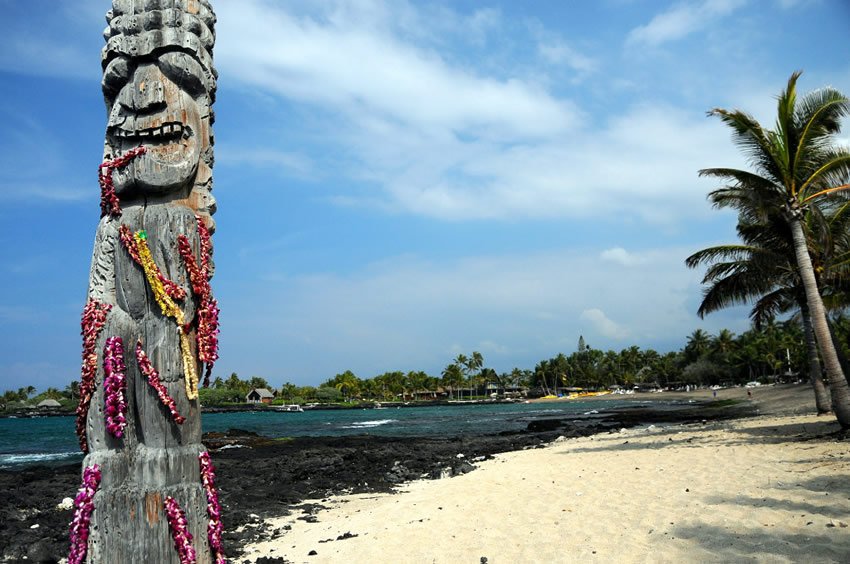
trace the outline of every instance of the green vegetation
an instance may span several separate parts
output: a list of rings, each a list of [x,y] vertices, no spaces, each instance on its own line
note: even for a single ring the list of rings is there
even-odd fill
[[[781,322],[768,320],[737,336],[725,329],[713,336],[698,328],[689,336],[682,350],[662,354],[654,350],[630,346],[619,351],[595,349],[581,337],[576,350],[570,354],[560,353],[549,359],[539,361],[532,369],[515,368],[502,374],[487,366],[480,352],[459,355],[436,377],[421,371],[394,371],[361,379],[348,369],[318,386],[298,386],[288,381],[275,390],[265,378],[255,376],[242,381],[235,372],[226,379],[215,378],[210,387],[199,390],[201,403],[206,407],[245,406],[247,393],[256,388],[266,388],[276,394],[272,405],[317,403],[351,406],[374,402],[490,399],[495,394],[501,398],[528,392],[535,395],[563,393],[566,388],[602,390],[617,386],[629,388],[677,388],[718,385],[740,385],[755,380],[765,383],[809,376],[809,363],[803,327],[797,316]],[[8,391],[0,397],[0,408],[10,413],[33,408],[43,399],[58,399],[64,411],[73,412],[78,400],[78,382],[73,382],[62,391],[52,388],[36,396],[34,387]],[[850,318],[837,311],[830,319],[840,354],[846,357],[850,340]]]
[[[797,98],[798,72],[791,75],[786,88],[779,94],[775,130],[764,128],[753,117],[739,110],[713,109],[710,113],[732,129],[734,141],[748,160],[752,171],[724,168],[700,170],[700,175],[721,179],[725,184],[708,195],[715,207],[735,209],[739,215],[737,231],[742,244],[710,247],[687,258],[687,265],[710,264],[703,282],[708,286],[698,313],[702,315],[730,305],[755,301],[751,315],[757,325],[781,312],[798,312],[807,344],[807,357],[818,410],[825,413],[831,406],[843,428],[850,428],[850,394],[840,340],[834,338],[828,313],[841,314],[848,307],[848,265],[850,261],[850,201],[846,193],[850,186],[850,150],[836,141],[842,119],[850,115],[850,99],[832,88],[824,88]],[[831,393],[831,405],[819,371],[823,364]]]

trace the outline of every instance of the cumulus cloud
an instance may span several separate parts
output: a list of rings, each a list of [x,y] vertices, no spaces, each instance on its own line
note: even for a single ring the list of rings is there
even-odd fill
[[[683,2],[676,4],[668,10],[657,15],[647,24],[633,29],[627,37],[627,43],[633,45],[642,45],[656,46],[672,41],[681,39],[695,32],[705,29],[715,20],[730,14],[745,4],[747,0],[705,0],[698,2]]]
[[[581,319],[590,323],[596,332],[602,336],[617,340],[621,340],[630,336],[630,332],[615,322],[608,318],[604,312],[597,308],[591,308],[583,311],[581,315]]]

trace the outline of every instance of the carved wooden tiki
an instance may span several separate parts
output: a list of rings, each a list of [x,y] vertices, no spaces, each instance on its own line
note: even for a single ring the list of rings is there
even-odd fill
[[[83,367],[77,429],[85,456],[84,477],[71,530],[71,561],[161,563],[222,561],[220,513],[208,456],[202,444],[198,381],[217,358],[218,309],[208,283],[212,275],[210,234],[214,229],[215,202],[211,194],[213,157],[212,110],[217,77],[212,65],[215,16],[207,0],[115,0],[107,15],[106,44],[102,52],[103,90],[108,113],[103,164],[98,171],[102,191],[101,218],[97,228],[83,326]]]

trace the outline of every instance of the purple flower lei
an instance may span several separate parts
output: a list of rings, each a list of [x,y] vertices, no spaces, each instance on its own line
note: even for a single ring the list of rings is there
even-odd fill
[[[160,380],[158,373],[143,350],[141,340],[138,340],[136,346],[135,353],[138,365],[143,375],[147,378],[148,382],[156,391],[161,402],[169,411],[176,424],[182,424],[186,418],[179,414],[174,399],[169,395],[167,390]]]
[[[207,511],[209,518],[207,529],[209,544],[214,557],[216,564],[222,564],[226,563],[221,538],[223,531],[223,525],[221,519],[221,508],[215,486],[215,469],[212,463],[208,452],[204,451],[199,454],[199,458],[202,482],[207,500]]]
[[[163,502],[175,547],[178,552],[181,564],[194,564],[197,558],[195,549],[192,545],[193,538],[188,529],[188,523],[184,513],[175,499],[168,495]]]
[[[95,465],[84,468],[82,484],[76,496],[74,503],[76,509],[70,528],[70,547],[68,559],[69,564],[80,564],[84,562],[87,555],[90,520],[94,507],[93,498],[99,486],[101,479],[101,474],[99,466]]]
[[[104,381],[105,401],[106,427],[108,432],[117,438],[122,438],[127,422],[125,414],[127,409],[125,397],[126,381],[126,368],[124,357],[123,341],[121,337],[115,336],[107,339],[104,349],[104,367],[105,377]]]

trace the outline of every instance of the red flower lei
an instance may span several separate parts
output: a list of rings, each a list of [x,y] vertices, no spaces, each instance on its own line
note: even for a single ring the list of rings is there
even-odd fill
[[[108,432],[116,438],[122,438],[127,422],[126,417],[127,405],[125,397],[126,383],[126,365],[124,359],[123,341],[118,335],[107,339],[104,349],[104,385],[106,428]]]
[[[210,273],[211,239],[210,234],[203,221],[199,216],[197,220],[201,254],[201,263],[200,268],[196,261],[188,238],[184,235],[178,235],[178,249],[183,259],[194,293],[198,296],[200,301],[197,314],[198,326],[196,337],[197,343],[198,359],[202,362],[207,364],[203,386],[208,387],[213,365],[218,358],[219,310],[217,301],[212,295],[211,287],[209,283]]]
[[[198,455],[200,466],[202,482],[207,500],[207,511],[209,519],[207,530],[210,548],[215,560],[216,564],[225,564],[226,560],[223,549],[221,537],[223,532],[223,525],[221,519],[221,508],[217,492],[215,488],[215,470],[210,458],[209,452],[203,451]]]
[[[95,379],[97,367],[96,341],[105,323],[107,314],[113,306],[90,299],[83,310],[81,324],[81,334],[83,338],[83,342],[80,393],[80,397],[76,413],[76,430],[79,440],[81,449],[84,453],[88,453],[88,447],[86,433],[86,421],[92,395],[95,388]]]
[[[117,217],[121,215],[120,203],[114,188],[112,177],[112,173],[115,169],[120,168],[125,166],[134,158],[145,153],[146,149],[143,145],[133,149],[123,155],[112,160],[104,162],[98,166],[98,179],[101,190],[101,218],[108,214],[113,217]]]
[[[177,410],[174,399],[169,395],[167,390],[160,380],[158,373],[143,350],[141,340],[136,343],[135,353],[139,368],[143,375],[147,378],[148,382],[156,391],[161,402],[169,411],[175,423],[181,424],[186,420]]]
[[[75,509],[74,517],[70,526],[70,547],[68,559],[69,564],[82,564],[85,560],[88,548],[89,529],[91,516],[94,509],[93,498],[99,486],[101,479],[101,472],[97,464],[84,468],[82,484],[74,501]]]
[[[188,523],[184,513],[175,499],[168,495],[163,502],[175,547],[177,549],[181,564],[194,564],[197,558],[195,549],[192,544],[193,538],[188,528]]]

